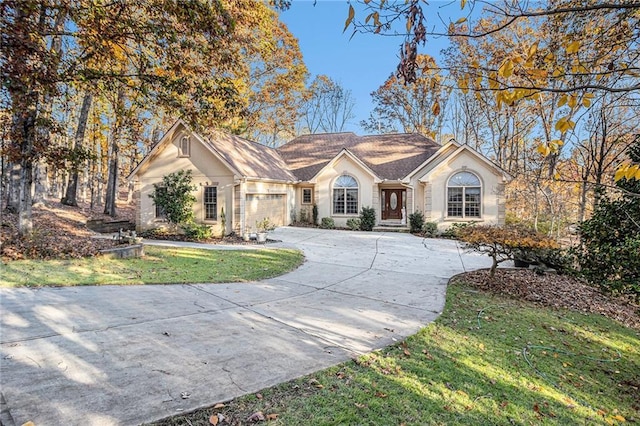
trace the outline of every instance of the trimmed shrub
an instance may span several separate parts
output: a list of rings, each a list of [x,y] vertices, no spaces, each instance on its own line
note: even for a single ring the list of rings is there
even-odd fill
[[[313,225],[316,226],[318,225],[318,218],[319,214],[317,205],[315,204],[314,203],[312,210],[312,215]]]
[[[423,231],[424,220],[424,216],[422,212],[418,211],[415,211],[415,212],[409,215],[410,232],[413,233],[418,233]]]
[[[424,236],[432,238],[437,236],[438,232],[438,226],[436,222],[425,222],[422,227],[422,231],[424,235]]]
[[[188,223],[179,225],[184,232],[186,237],[190,239],[197,240],[206,240],[212,238],[213,233],[211,227],[207,225],[201,224],[197,224],[193,222]]]
[[[451,239],[460,239],[460,235],[466,229],[475,225],[468,223],[454,223],[448,227],[441,235],[441,237]]]
[[[333,218],[327,217],[323,217],[321,220],[321,222],[320,227],[324,229],[334,229],[335,227],[335,222]]]
[[[300,222],[305,223],[310,223],[310,217],[309,212],[307,208],[302,208],[300,209],[299,218]]]
[[[348,228],[353,231],[355,231],[360,230],[361,226],[361,220],[358,218],[349,218],[346,223]]]
[[[372,207],[362,207],[360,214],[360,229],[363,231],[372,231],[375,225],[376,218],[375,217],[375,209]]]

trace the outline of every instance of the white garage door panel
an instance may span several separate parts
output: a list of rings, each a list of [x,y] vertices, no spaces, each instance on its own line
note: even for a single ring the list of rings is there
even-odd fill
[[[246,198],[245,209],[246,224],[249,229],[255,229],[256,222],[261,221],[266,217],[270,219],[276,226],[283,226],[285,217],[286,207],[285,194],[247,194]]]

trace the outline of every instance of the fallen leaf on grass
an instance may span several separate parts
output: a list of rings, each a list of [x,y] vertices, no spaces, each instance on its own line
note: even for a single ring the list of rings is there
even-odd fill
[[[217,409],[218,409],[226,407],[226,405],[222,403],[218,403],[212,408]]]
[[[275,420],[278,418],[278,414],[276,413],[271,413],[266,416],[266,418],[268,421]]]
[[[260,411],[254,413],[247,418],[247,421],[254,422],[265,421],[265,417],[264,414]]]
[[[209,419],[209,422],[210,424],[215,426],[218,425],[219,421],[217,414],[212,414]]]

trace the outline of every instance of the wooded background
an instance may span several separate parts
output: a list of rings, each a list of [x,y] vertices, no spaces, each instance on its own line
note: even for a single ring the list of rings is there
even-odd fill
[[[182,118],[199,131],[218,127],[274,147],[302,133],[343,131],[354,115],[355,103],[349,90],[327,76],[309,76],[296,39],[278,17],[287,11],[288,1],[266,3],[249,0],[114,0],[106,3],[89,0],[1,0],[0,5],[2,91],[0,99],[0,127],[2,143],[1,192],[2,207],[18,213],[21,234],[31,233],[31,205],[49,196],[69,205],[88,202],[92,208],[115,216],[115,198],[132,200],[132,189],[124,179],[177,118]],[[361,129],[369,133],[420,132],[444,144],[452,138],[483,153],[514,178],[507,188],[508,222],[523,222],[549,235],[560,236],[573,224],[589,217],[602,194],[615,192],[615,178],[640,178],[639,168],[625,152],[639,138],[640,76],[640,3],[632,1],[592,2],[552,0],[535,9],[524,2],[460,1],[460,18],[448,23],[435,16],[425,16],[418,1],[388,3],[363,0],[345,4],[345,30],[394,35],[404,39],[398,69],[371,95],[375,107]],[[426,39],[438,35],[449,37],[452,45],[437,60],[423,52]]]

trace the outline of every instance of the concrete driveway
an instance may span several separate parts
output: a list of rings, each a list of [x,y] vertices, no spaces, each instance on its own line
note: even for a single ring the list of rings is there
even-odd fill
[[[414,333],[438,316],[444,304],[447,279],[458,272],[490,266],[489,258],[463,253],[453,241],[422,239],[407,234],[350,232],[280,227],[271,237],[284,241],[274,246],[293,246],[303,250],[307,260],[299,269],[280,277],[256,283],[230,284],[164,285],[23,289],[0,289],[2,417],[3,426],[33,421],[36,425],[135,425],[233,398],[342,362],[353,356],[385,346]]]

